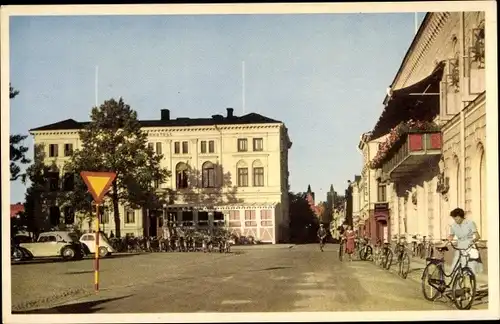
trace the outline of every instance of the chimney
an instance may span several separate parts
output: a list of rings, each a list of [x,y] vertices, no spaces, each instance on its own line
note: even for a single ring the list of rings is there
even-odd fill
[[[234,109],[232,108],[227,108],[227,118],[231,118],[233,117],[233,113]]]
[[[161,119],[162,121],[166,121],[170,120],[170,113],[169,109],[162,109],[161,112]]]

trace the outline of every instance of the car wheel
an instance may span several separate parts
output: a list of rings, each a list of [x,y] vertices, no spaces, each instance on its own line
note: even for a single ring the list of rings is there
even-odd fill
[[[76,254],[75,250],[73,248],[69,247],[64,247],[61,252],[61,254],[64,260],[70,260],[74,258]]]
[[[14,248],[12,252],[12,260],[15,261],[20,261],[22,260],[24,255],[21,249],[17,248]]]
[[[109,253],[107,248],[103,246],[101,246],[98,251],[99,253],[99,257],[103,258],[104,257],[108,255],[108,253]]]

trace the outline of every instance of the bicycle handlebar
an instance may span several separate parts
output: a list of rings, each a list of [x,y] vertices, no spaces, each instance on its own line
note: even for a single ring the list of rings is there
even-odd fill
[[[449,245],[454,249],[458,251],[466,251],[475,246],[476,244],[475,242],[471,243],[467,248],[463,248],[463,249],[456,247],[453,243],[452,244],[449,240],[445,246]]]

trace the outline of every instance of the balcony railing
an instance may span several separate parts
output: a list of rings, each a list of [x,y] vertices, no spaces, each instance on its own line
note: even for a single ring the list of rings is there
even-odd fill
[[[393,180],[399,178],[421,172],[424,166],[428,168],[431,164],[437,164],[437,159],[441,156],[442,142],[441,132],[410,132],[403,137],[400,142],[391,155],[388,155],[382,165],[382,172]]]

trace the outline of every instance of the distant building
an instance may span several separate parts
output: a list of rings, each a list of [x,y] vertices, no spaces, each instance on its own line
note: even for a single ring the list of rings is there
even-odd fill
[[[24,212],[24,205],[20,203],[16,203],[18,204],[11,204],[10,207],[10,217],[13,218],[17,217],[18,214],[22,212]]]
[[[183,118],[171,119],[169,109],[161,110],[161,119],[140,121],[144,131],[148,134],[149,146],[163,156],[162,166],[172,171],[172,176],[164,183],[154,183],[157,191],[175,190],[177,197],[161,210],[148,212],[120,206],[122,235],[160,235],[164,215],[175,222],[210,228],[223,221],[233,233],[253,237],[261,241],[274,243],[285,240],[288,236],[289,213],[288,182],[288,152],[292,144],[288,135],[288,130],[283,122],[254,113],[241,116],[233,115],[233,108],[227,108],[227,116],[214,115],[210,118]],[[63,164],[68,161],[73,151],[81,146],[78,132],[89,123],[69,119],[30,130],[36,144],[42,144],[46,153],[46,164],[57,164],[56,177],[62,177]],[[72,211],[70,206],[52,206],[50,210],[53,227],[64,218],[68,225],[78,226],[84,230],[95,225],[82,222]],[[114,218],[104,214],[102,224],[109,230],[115,230]],[[200,174],[200,179],[193,180],[192,175]]]

